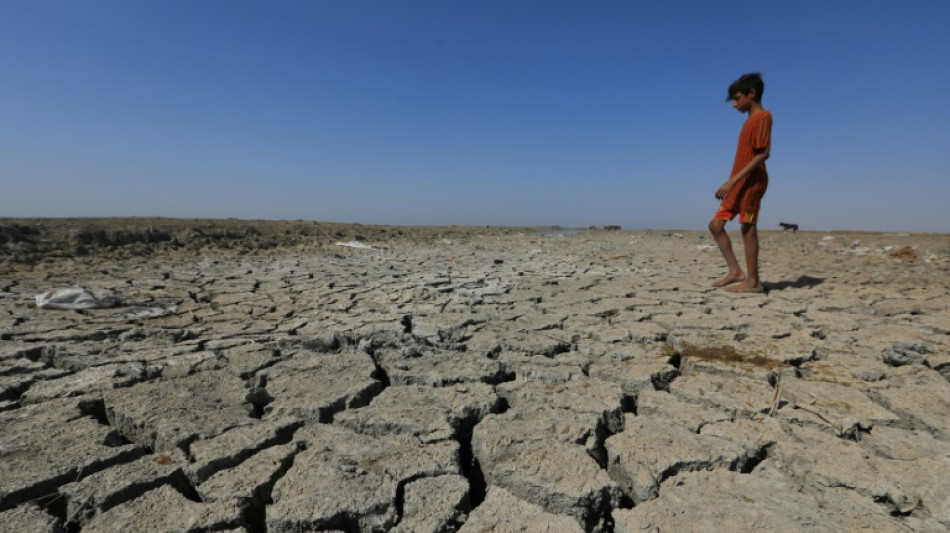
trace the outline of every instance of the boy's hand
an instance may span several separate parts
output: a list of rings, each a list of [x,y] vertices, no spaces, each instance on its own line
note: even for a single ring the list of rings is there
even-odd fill
[[[727,196],[733,185],[730,180],[724,184],[717,190],[715,195],[716,199],[722,200]]]

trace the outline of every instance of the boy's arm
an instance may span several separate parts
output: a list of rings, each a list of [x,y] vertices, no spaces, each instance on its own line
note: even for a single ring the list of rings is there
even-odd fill
[[[748,164],[739,172],[733,176],[717,190],[715,197],[720,200],[726,197],[730,191],[756,168],[769,158],[770,153],[767,149],[761,152],[756,154]]]

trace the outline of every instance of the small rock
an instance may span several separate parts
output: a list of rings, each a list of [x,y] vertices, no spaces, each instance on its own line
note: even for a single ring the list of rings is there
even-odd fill
[[[913,342],[897,342],[883,354],[883,358],[884,362],[892,366],[900,366],[912,364],[924,364],[928,350],[925,344]]]

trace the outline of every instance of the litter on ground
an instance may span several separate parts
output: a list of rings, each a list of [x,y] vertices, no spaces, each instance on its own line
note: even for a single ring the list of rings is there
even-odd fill
[[[119,304],[119,298],[110,294],[97,295],[85,288],[67,288],[63,289],[56,289],[37,295],[35,299],[37,308],[44,309],[52,309],[73,310],[110,308]]]

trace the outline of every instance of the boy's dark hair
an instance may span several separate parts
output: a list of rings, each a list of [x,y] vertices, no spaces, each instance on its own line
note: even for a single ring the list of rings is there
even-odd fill
[[[744,74],[729,86],[726,102],[732,100],[737,93],[747,95],[751,93],[754,88],[755,94],[754,100],[760,103],[764,90],[764,83],[759,72]]]

